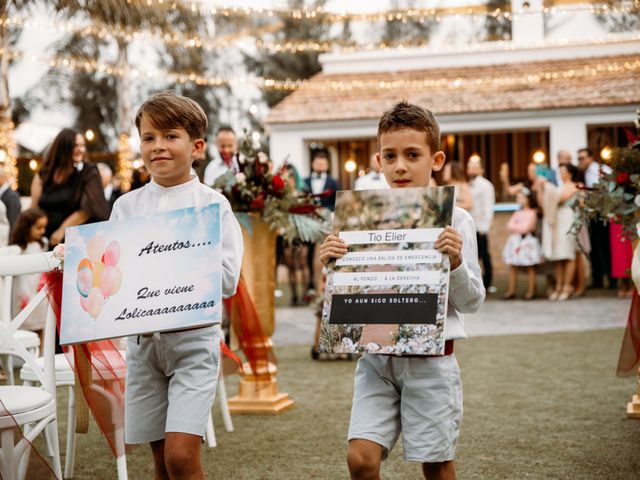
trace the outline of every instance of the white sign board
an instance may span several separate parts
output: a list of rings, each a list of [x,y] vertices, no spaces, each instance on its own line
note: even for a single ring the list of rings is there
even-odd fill
[[[218,203],[199,208],[188,208],[151,215],[66,228],[60,344],[71,344],[146,333],[186,329],[221,322],[221,274],[220,211]]]

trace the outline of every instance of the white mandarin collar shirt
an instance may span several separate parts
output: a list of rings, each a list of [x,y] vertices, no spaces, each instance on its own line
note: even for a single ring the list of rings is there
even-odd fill
[[[317,195],[323,193],[327,177],[327,172],[320,173],[314,172],[311,175],[311,179],[310,183],[312,194]]]
[[[228,201],[222,194],[201,183],[197,177],[192,177],[189,181],[179,185],[170,187],[163,187],[152,180],[147,184],[118,198],[114,204],[110,220],[115,220],[140,216],[144,216],[166,211],[192,207],[203,207],[213,203],[220,204],[220,231],[222,246],[222,297],[227,298],[234,294],[239,280],[243,251],[243,236],[239,225]]]
[[[469,182],[473,204],[470,212],[472,217],[475,222],[476,230],[478,233],[486,235],[489,231],[491,226],[494,214],[495,196],[495,190],[493,184],[481,175]]]
[[[448,312],[444,332],[446,340],[464,338],[468,336],[464,328],[464,314],[477,312],[485,298],[485,289],[483,285],[481,271],[478,260],[476,232],[473,219],[467,211],[459,207],[454,207],[452,225],[460,234],[463,242],[462,249],[462,263],[454,270],[450,271],[450,277],[448,307]]]

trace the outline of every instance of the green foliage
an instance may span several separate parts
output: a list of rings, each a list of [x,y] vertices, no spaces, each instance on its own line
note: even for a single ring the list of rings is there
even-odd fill
[[[426,44],[436,24],[435,20],[426,17],[417,19],[403,20],[394,18],[387,20],[381,41],[387,45],[392,46],[402,44],[406,46],[413,44],[420,45]],[[399,0],[392,0],[390,12],[392,13],[397,11],[404,10],[401,6]],[[407,9],[417,8],[415,0],[411,0],[403,2]]]
[[[511,32],[512,24],[511,20],[501,15],[487,15],[485,22],[486,38],[490,41],[494,41],[507,40],[511,38]],[[488,12],[494,12],[499,9],[502,12],[506,11],[512,3],[508,0],[488,0],[486,4]]]
[[[638,234],[637,226],[640,221],[640,142],[637,138],[635,143],[627,147],[614,149],[609,164],[611,171],[603,174],[600,181],[594,185],[593,189],[583,195],[583,200],[573,205],[577,215],[572,229],[575,233],[584,225],[593,220],[611,221],[621,224],[629,238],[636,238]],[[638,110],[636,123],[640,122],[640,110]]]
[[[306,51],[297,53],[283,52],[271,53],[261,52],[255,57],[245,55],[245,63],[248,69],[259,76],[281,80],[291,80],[306,79],[321,71],[321,66],[318,60],[318,52]],[[330,24],[326,15],[319,14],[312,18],[293,19],[290,15],[285,14],[274,20],[279,24],[277,29],[271,35],[273,41],[283,42],[288,41],[322,41],[328,39]],[[300,10],[305,7],[312,9],[325,6],[326,0],[315,0],[308,2],[301,0],[288,0],[289,10]],[[285,91],[277,91],[265,89],[262,96],[270,108],[275,105],[291,92]],[[256,23],[255,30],[264,29],[267,25]],[[349,31],[344,29],[345,34]]]

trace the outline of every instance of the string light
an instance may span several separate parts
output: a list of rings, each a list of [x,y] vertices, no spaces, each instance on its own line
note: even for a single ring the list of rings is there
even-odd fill
[[[514,14],[526,15],[540,13],[558,15],[574,15],[581,12],[604,15],[613,15],[621,13],[636,13],[640,7],[636,1],[634,5],[627,2],[613,6],[603,3],[585,5],[583,2],[572,6],[558,6],[521,10],[515,12],[496,10],[488,12],[481,6],[440,9],[419,9],[369,14],[331,14],[321,9],[306,11],[267,10],[253,7],[215,8],[200,7],[201,13],[228,17],[240,15],[254,16],[266,13],[270,17],[291,15],[293,19],[313,18],[324,14],[330,22],[360,21],[373,22],[381,22],[393,20],[404,21],[434,22],[440,23],[447,19],[469,17],[474,21],[481,21],[488,17],[511,22]],[[74,34],[82,36],[90,35],[105,38],[109,36],[129,42],[136,40],[156,40],[170,46],[179,46],[189,49],[202,49],[209,51],[224,49],[236,44],[242,38],[256,37],[277,31],[280,27],[279,23],[265,26],[258,30],[248,30],[244,32],[220,37],[205,37],[198,35],[187,35],[175,32],[171,33],[158,29],[138,29],[95,23],[88,26],[79,26],[68,24],[35,21],[29,18],[6,17],[0,20],[0,25],[37,29],[45,28],[63,33]],[[320,42],[312,40],[292,41],[268,41],[258,38],[255,42],[255,46],[274,53],[283,52],[291,53],[340,51],[349,52],[399,48],[422,47],[429,43],[424,40],[396,44],[372,43],[352,45],[339,40],[329,40]],[[161,2],[158,6],[170,7],[168,3]],[[196,4],[190,3],[190,9]]]
[[[131,185],[131,177],[134,157],[129,140],[129,134],[123,133],[118,136],[119,138],[117,160],[117,166],[118,174],[120,177],[123,190],[128,191]]]
[[[612,73],[640,71],[640,59],[612,61],[603,60],[598,63],[586,65],[579,69],[559,69],[543,71],[533,74],[516,74],[490,77],[426,78],[402,78],[390,81],[375,79],[332,80],[330,76],[313,80],[278,80],[270,78],[250,77],[227,79],[217,76],[212,77],[200,74],[159,71],[155,72],[148,70],[142,71],[130,66],[122,67],[92,60],[63,56],[48,58],[26,55],[16,52],[8,52],[9,59],[21,59],[46,62],[50,67],[89,72],[97,72],[112,76],[122,76],[126,73],[130,74],[132,79],[152,81],[165,79],[180,84],[193,84],[212,87],[233,86],[249,84],[269,90],[284,91],[294,91],[303,86],[310,91],[344,91],[365,90],[369,91],[399,89],[429,90],[455,90],[464,89],[477,91],[505,87],[537,85],[544,81],[587,78],[607,75]],[[0,55],[6,53],[0,48]]]
[[[331,22],[349,21],[354,22],[371,22],[402,21],[402,22],[431,20],[448,16],[464,16],[473,15],[492,16],[496,17],[502,15],[508,19],[517,14],[558,13],[582,11],[599,14],[612,12],[617,13],[622,12],[627,13],[635,11],[638,7],[636,2],[620,2],[616,6],[605,2],[586,4],[584,0],[562,0],[563,6],[554,6],[535,8],[522,8],[512,11],[508,5],[504,10],[497,9],[487,12],[486,5],[480,5],[452,7],[399,9],[390,11],[366,13],[332,12],[320,7],[309,9],[297,9],[227,6],[217,7],[192,0],[179,2],[168,2],[164,0],[145,0],[148,6],[154,5],[160,8],[171,9],[186,8],[204,15],[229,18],[270,18],[277,17],[298,20],[312,19],[320,17]]]
[[[4,118],[0,118],[0,163],[3,167],[11,182],[13,189],[17,187],[18,172],[16,158],[17,149],[16,144],[13,138],[14,124],[8,119]]]

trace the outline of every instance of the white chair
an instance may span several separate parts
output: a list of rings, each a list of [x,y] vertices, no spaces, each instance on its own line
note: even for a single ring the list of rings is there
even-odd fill
[[[55,386],[60,387],[65,387],[69,390],[68,401],[68,417],[65,460],[64,478],[73,478],[74,471],[76,438],[75,430],[76,422],[75,399],[74,391],[75,385],[75,377],[74,372],[69,362],[73,359],[72,353],[69,358],[64,354],[57,354],[54,358]],[[10,257],[0,258],[0,274],[7,272],[14,272],[18,274],[33,273],[33,269],[44,261],[53,266],[49,270],[53,269],[58,261],[49,253],[44,254],[26,255],[18,257]],[[120,428],[116,433],[116,441],[121,447],[121,453],[117,458],[118,480],[127,480],[127,474],[126,459],[124,451],[124,434]],[[35,385],[41,382],[31,364],[24,364],[20,372],[20,377],[26,385]],[[91,387],[104,397],[114,407],[112,411],[117,412],[121,409],[115,407],[119,399],[115,399],[110,393],[94,385]],[[45,361],[43,357],[35,359],[37,365],[41,368]],[[123,419],[119,419],[119,424],[123,425]],[[120,372],[120,379],[125,373]],[[21,262],[17,266],[16,261]]]
[[[42,387],[8,385],[0,387],[0,400],[4,408],[0,415],[0,474],[4,480],[21,480],[25,478],[29,458],[30,444],[40,433],[44,433],[47,455],[51,460],[51,468],[58,479],[62,476],[59,451],[56,409],[56,391],[54,375],[55,335],[55,319],[52,309],[48,308],[45,327],[44,356],[44,369],[36,362],[36,358],[16,339],[15,332],[41,302],[46,301],[46,295],[43,288],[8,325],[0,323],[0,340],[3,351],[20,358],[32,369]],[[17,442],[15,437],[17,424],[22,430]]]
[[[3,291],[0,312],[0,321],[6,325],[11,321],[12,311],[13,275],[7,275],[3,277],[2,293]],[[40,338],[38,334],[32,331],[20,329],[15,332],[15,338],[31,353],[37,357],[39,354],[40,342]],[[7,382],[11,385],[15,385],[14,370],[14,357],[3,353],[2,358],[2,364],[7,376]],[[0,258],[7,256],[19,256],[21,251],[19,246],[13,245],[6,247],[0,248]]]
[[[218,382],[216,392],[216,396],[219,402],[225,428],[226,432],[233,432],[234,430],[233,424],[228,406],[225,383],[224,382],[224,376],[222,373],[222,365],[220,365]],[[207,424],[205,435],[205,439],[208,447],[215,448],[217,444],[214,427],[212,413],[210,413]],[[220,361],[222,364],[222,359]]]

